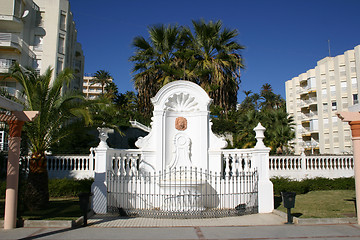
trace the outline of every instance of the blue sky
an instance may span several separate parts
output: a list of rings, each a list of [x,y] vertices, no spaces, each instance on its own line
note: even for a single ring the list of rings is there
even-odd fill
[[[180,1],[166,0],[106,0],[102,1],[88,0],[70,0],[71,7],[78,32],[78,40],[82,45],[85,56],[85,73],[93,73],[101,69],[109,71],[114,78],[120,92],[124,92],[134,90],[131,75],[132,64],[128,60],[135,50],[131,45],[133,39],[137,36],[147,37],[147,27],[156,24],[174,24],[191,26],[191,20],[222,20],[225,27],[239,30],[238,41],[247,48],[241,52],[245,60],[246,69],[242,71],[240,90],[238,95],[240,102],[244,97],[243,90],[251,90],[258,93],[262,85],[268,83],[272,85],[275,92],[285,97],[285,82],[290,79],[316,66],[317,61],[329,55],[328,44],[330,39],[331,56],[342,54],[360,44],[360,0],[240,0],[184,0]]]

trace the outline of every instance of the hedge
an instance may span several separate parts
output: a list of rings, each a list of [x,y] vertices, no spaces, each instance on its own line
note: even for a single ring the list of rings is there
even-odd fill
[[[274,195],[279,195],[283,192],[295,192],[298,194],[304,194],[311,191],[326,190],[355,190],[355,182],[354,178],[340,178],[332,179],[324,178],[304,179],[300,181],[292,180],[288,178],[279,177],[271,178],[274,188]]]
[[[91,190],[91,184],[93,183],[93,179],[84,179],[80,180],[68,179],[49,179],[49,196],[52,197],[77,197],[79,193],[84,192],[90,192]],[[6,181],[0,181],[0,199],[4,199],[5,197],[6,185]]]

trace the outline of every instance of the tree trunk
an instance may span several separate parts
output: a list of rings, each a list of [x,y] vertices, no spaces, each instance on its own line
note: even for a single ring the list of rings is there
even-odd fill
[[[44,208],[48,204],[49,198],[48,182],[47,161],[44,153],[39,154],[33,154],[30,160],[29,168],[29,172],[27,180],[27,184],[25,192],[26,206],[31,210],[35,210]]]

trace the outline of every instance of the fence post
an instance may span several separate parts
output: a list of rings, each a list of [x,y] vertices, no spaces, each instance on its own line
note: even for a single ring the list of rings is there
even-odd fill
[[[98,147],[94,148],[95,158],[95,166],[94,181],[92,185],[91,190],[93,194],[92,207],[95,213],[102,214],[107,213],[107,182],[106,176],[108,168],[107,164],[109,160],[107,158],[107,154],[109,147],[106,142],[108,137],[108,133],[113,133],[113,129],[103,128],[98,128],[100,141]]]
[[[298,176],[297,180],[300,180],[306,178],[308,173],[307,174],[307,170],[306,168],[307,164],[306,159],[307,161],[307,155],[306,157],[305,153],[303,148],[300,156],[301,158],[301,165],[300,163],[301,171],[300,176]]]
[[[269,173],[269,156],[270,148],[266,147],[263,142],[265,129],[260,123],[253,129],[256,133],[256,138],[257,142],[255,147],[253,150],[253,159],[256,164],[258,172],[258,209],[259,213],[271,213],[274,209],[273,185],[270,180]]]

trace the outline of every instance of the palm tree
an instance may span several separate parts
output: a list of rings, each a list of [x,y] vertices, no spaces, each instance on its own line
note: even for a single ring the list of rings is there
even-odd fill
[[[108,72],[104,70],[98,70],[93,76],[92,85],[96,84],[100,84],[101,86],[102,94],[104,94],[104,92],[105,86],[111,82],[112,82],[112,77],[109,72]]]
[[[284,106],[285,106],[285,100],[279,94],[275,94],[272,89],[271,85],[267,83],[263,85],[261,91],[260,95],[262,100],[264,101],[260,103],[262,110],[277,109],[278,109]]]
[[[73,76],[71,71],[67,69],[60,73],[54,81],[51,81],[52,71],[49,67],[41,77],[37,73],[30,71],[23,72],[17,63],[12,68],[10,76],[18,81],[23,88],[26,100],[25,105],[25,109],[31,111],[40,111],[38,116],[33,122],[27,122],[24,129],[28,140],[29,138],[31,155],[29,169],[26,192],[25,191],[27,205],[32,209],[36,209],[42,207],[47,204],[49,198],[48,187],[48,178],[46,154],[45,153],[50,147],[54,143],[67,136],[72,133],[72,124],[77,122],[78,118],[90,123],[90,116],[82,104],[83,96],[81,93],[68,92],[62,93],[62,88],[70,83]]]
[[[214,100],[215,104],[225,109],[226,112],[237,104],[237,92],[239,88],[240,78],[240,69],[243,68],[242,58],[239,52],[243,47],[233,39],[238,35],[237,30],[223,29],[221,21],[207,23],[203,20],[198,21],[193,21],[194,35],[188,27],[169,26],[165,25],[150,27],[148,40],[142,37],[136,37],[133,42],[133,45],[136,49],[135,55],[129,59],[134,63],[133,73],[135,74],[133,80],[139,96],[139,104],[141,111],[151,114],[151,107],[150,98],[153,97],[160,88],[169,82],[180,79],[188,80],[199,84]]]
[[[175,66],[177,61],[175,53],[180,47],[182,31],[178,26],[162,25],[157,26],[148,27],[149,38],[148,40],[143,37],[139,36],[134,39],[132,44],[136,49],[135,55],[130,58],[130,61],[134,62],[134,66],[132,72],[135,74],[133,78],[134,84],[139,96],[139,103],[142,111],[148,114],[151,114],[152,104],[151,106],[150,98],[154,96],[161,87],[174,80],[179,79],[182,74],[181,70]]]
[[[240,78],[240,69],[244,67],[242,58],[239,51],[245,48],[234,40],[238,34],[237,30],[231,30],[227,28],[223,28],[221,20],[214,22],[210,21],[207,23],[203,20],[199,21],[192,21],[194,30],[194,36],[191,37],[195,53],[194,58],[196,59],[195,72],[200,85],[209,93],[210,97],[214,99],[214,104],[224,108],[226,111],[235,106],[237,102],[237,92],[239,88]]]
[[[295,133],[293,128],[294,126],[294,121],[293,117],[288,114],[284,108],[275,109],[265,110],[261,112],[262,118],[262,123],[266,129],[265,134],[265,144],[271,148],[271,153],[277,153],[277,154],[281,153],[285,150],[291,148],[289,142],[295,137]]]
[[[250,148],[255,146],[256,142],[254,129],[260,120],[260,113],[254,110],[248,110],[247,112],[239,114],[237,121],[237,124],[236,133],[234,136],[234,147],[239,148]]]

